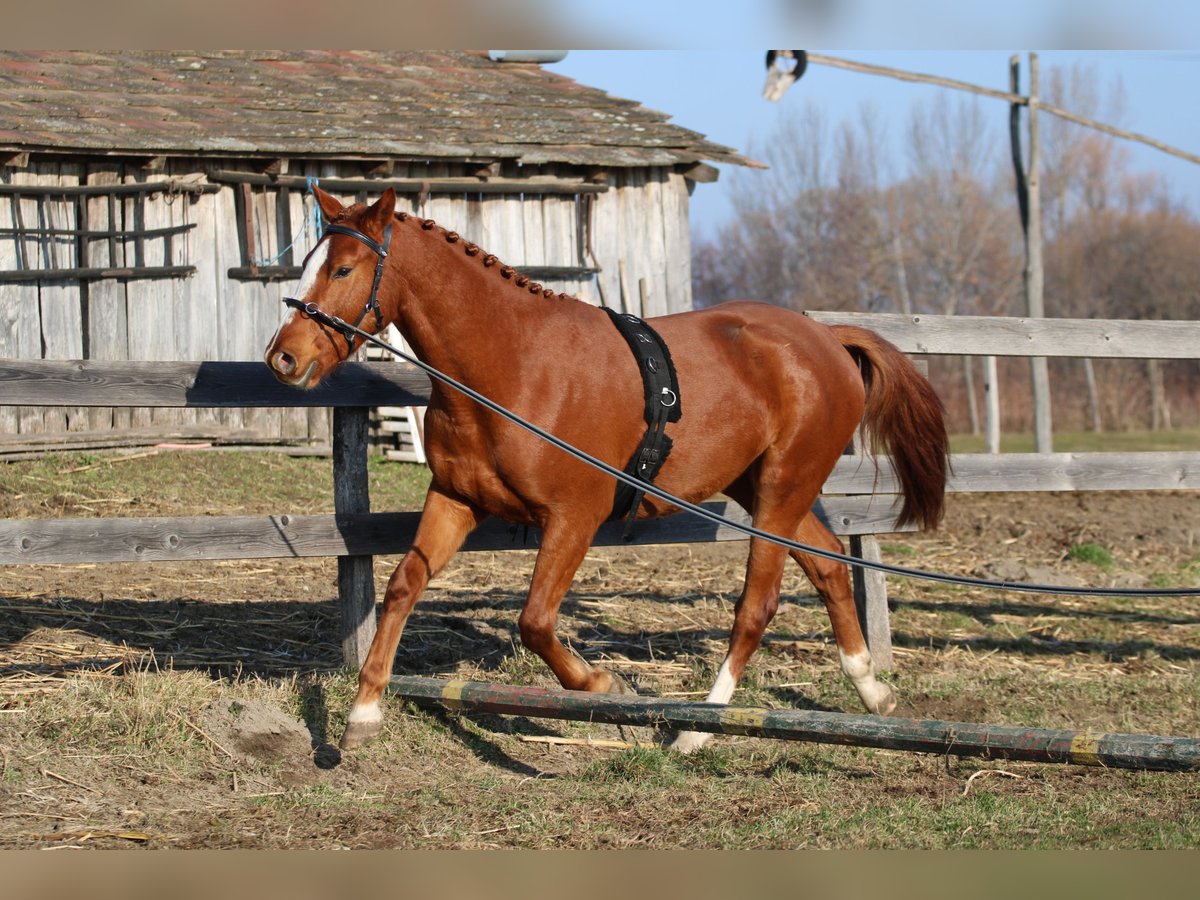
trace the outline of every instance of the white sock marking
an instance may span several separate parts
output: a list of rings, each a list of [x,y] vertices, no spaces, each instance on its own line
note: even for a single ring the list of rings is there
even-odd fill
[[[725,704],[729,702],[735,690],[737,682],[729,671],[728,657],[726,658],[719,669],[717,676],[705,702],[720,703]],[[672,748],[683,753],[692,753],[704,745],[711,737],[711,733],[688,731],[681,732],[671,744]]]
[[[379,701],[367,704],[353,706],[348,717],[348,723],[354,723],[365,722],[374,723],[382,720],[382,713]]]
[[[874,666],[869,650],[864,650],[854,654],[846,655],[839,650],[839,654],[843,671],[852,682],[868,710],[885,715],[894,708],[895,702],[890,687],[876,680]]]

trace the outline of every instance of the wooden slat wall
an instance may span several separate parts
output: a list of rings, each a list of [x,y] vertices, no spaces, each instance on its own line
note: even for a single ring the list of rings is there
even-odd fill
[[[194,265],[197,271],[191,278],[90,281],[86,286],[68,282],[0,284],[0,357],[77,359],[85,355],[81,294],[86,294],[87,351],[94,360],[257,360],[285,313],[280,299],[294,284],[230,279],[228,269],[242,265],[236,186],[227,185],[218,193],[196,197],[155,195],[84,199],[89,229],[157,227],[196,223],[195,230],[172,239],[171,259],[164,258],[164,241],[89,241],[87,265]],[[609,305],[652,316],[691,308],[686,181],[667,169],[636,168],[610,171],[610,190],[595,195],[590,227],[596,259],[587,258],[582,205],[574,195],[437,194],[418,207],[416,195],[401,196],[400,207],[433,218],[515,266],[601,266],[599,278],[538,279],[548,286],[599,304],[602,290]],[[323,408],[241,409],[15,408],[0,406],[0,435],[112,428],[229,430],[243,435],[328,443],[329,415]],[[141,183],[197,174],[204,166],[198,161],[172,160],[165,171],[151,172],[118,162],[36,164],[26,169],[0,169],[0,181],[41,185]],[[272,259],[299,233],[292,260],[298,265],[311,247],[312,235],[305,226],[312,203],[300,189],[288,192],[291,234],[283,234],[274,208],[276,192],[254,189],[255,256]],[[75,227],[71,203],[5,198],[0,203],[0,227]],[[74,238],[24,240],[21,251],[47,257],[40,265],[71,264]],[[430,179],[468,175],[467,167],[443,162],[396,164],[394,177]],[[293,163],[287,174],[321,178],[363,177],[358,163]],[[579,179],[579,172],[566,166],[517,167],[509,162],[502,176]],[[0,239],[0,270],[18,268],[17,239]],[[622,304],[617,270],[623,259],[631,296]],[[334,193],[347,204],[360,198]]]
[[[10,358],[37,359],[42,357],[40,315],[37,283],[1,283],[0,288],[0,353]],[[29,433],[45,430],[40,409],[0,407],[0,427],[7,433]],[[35,213],[35,205],[16,196],[0,198],[0,227],[15,228],[23,224],[26,215]],[[0,268],[15,269],[31,248],[28,243],[15,236],[0,238]],[[0,168],[0,177],[5,183],[20,184],[38,180],[37,174],[29,171]]]

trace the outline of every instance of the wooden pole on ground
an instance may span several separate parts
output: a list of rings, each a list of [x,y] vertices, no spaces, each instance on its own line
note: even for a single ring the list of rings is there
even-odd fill
[[[407,676],[392,677],[388,692],[425,708],[460,710],[660,728],[677,731],[698,731],[930,753],[1117,768],[1186,771],[1200,769],[1200,739],[964,723],[788,709],[740,708],[720,704],[559,690]]]

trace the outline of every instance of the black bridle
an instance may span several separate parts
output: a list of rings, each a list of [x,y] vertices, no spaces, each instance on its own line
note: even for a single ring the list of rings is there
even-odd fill
[[[360,325],[370,312],[374,312],[377,333],[383,329],[383,315],[377,296],[393,228],[390,223],[385,227],[382,244],[377,242],[363,232],[343,225],[331,224],[327,226],[321,238],[323,240],[332,234],[342,234],[356,239],[376,253],[377,259],[371,291],[368,299],[359,315],[352,325],[337,317],[323,311],[313,302],[306,302],[290,297],[282,298],[285,305],[298,310],[342,335],[348,344],[347,356],[354,351],[354,339],[361,331]]]

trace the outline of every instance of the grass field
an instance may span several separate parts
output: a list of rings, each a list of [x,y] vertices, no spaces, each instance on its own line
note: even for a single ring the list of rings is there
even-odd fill
[[[0,847],[258,847],[1195,848],[1200,842],[1200,776],[976,760],[719,736],[696,756],[682,757],[654,745],[646,732],[578,723],[423,711],[392,701],[381,740],[352,754],[335,750],[357,679],[339,665],[333,560],[254,561],[243,563],[20,567],[0,572]],[[1200,736],[1200,601],[1002,594],[894,579],[889,581],[898,668],[889,674],[907,716],[1020,725]],[[897,535],[884,542],[886,560],[971,574],[1003,561],[1063,582],[1162,586],[1200,583],[1200,521],[1193,492],[1155,495],[956,496],[943,529],[934,535]],[[559,633],[587,658],[616,669],[644,693],[702,697],[720,663],[745,554],[744,544],[608,549],[590,552],[563,607]],[[331,509],[329,461],[249,453],[164,453],[139,458],[72,456],[0,466],[0,502],[7,517],[311,512]],[[395,671],[549,686],[548,670],[518,644],[515,624],[533,560],[529,552],[462,554],[433,585],[409,622]],[[825,614],[797,569],[788,569],[782,607],[734,699],[737,704],[859,711],[853,691],[840,673]],[[415,508],[426,476],[414,466],[371,463],[373,509]],[[396,559],[375,568],[381,586]]]
[[[1053,436],[1054,452],[1123,452],[1146,451],[1192,451],[1200,449],[1200,429],[1193,428],[1157,432],[1139,431],[1094,433],[1089,431],[1069,432],[1056,431]],[[1037,451],[1033,433],[1001,434],[1001,453],[1029,453]],[[958,453],[982,453],[985,449],[984,435],[953,435],[951,441],[952,451]]]

